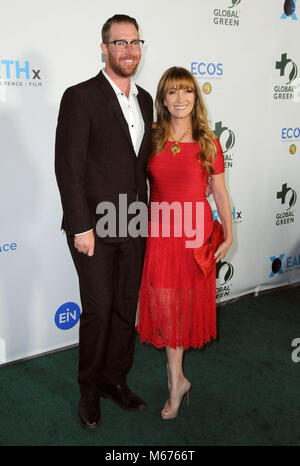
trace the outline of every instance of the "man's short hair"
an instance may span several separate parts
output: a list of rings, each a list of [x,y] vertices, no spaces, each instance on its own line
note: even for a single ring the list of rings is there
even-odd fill
[[[130,23],[134,25],[138,32],[139,28],[136,19],[127,15],[119,14],[117,14],[112,17],[108,19],[105,23],[102,28],[102,42],[104,43],[108,41],[109,39],[109,34],[110,28],[113,23]]]

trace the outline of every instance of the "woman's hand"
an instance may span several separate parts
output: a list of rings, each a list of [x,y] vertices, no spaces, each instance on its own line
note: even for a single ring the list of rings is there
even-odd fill
[[[232,240],[227,240],[223,242],[222,242],[217,249],[214,255],[216,259],[216,262],[218,262],[222,259],[224,259],[232,243]]]
[[[215,252],[216,261],[218,262],[225,257],[232,243],[232,217],[231,210],[228,193],[225,184],[225,180],[223,172],[222,174],[214,175],[212,177],[212,190],[217,209],[219,214],[223,229],[225,239],[220,245]]]

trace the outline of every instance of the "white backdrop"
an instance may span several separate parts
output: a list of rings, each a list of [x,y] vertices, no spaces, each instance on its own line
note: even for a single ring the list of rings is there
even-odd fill
[[[135,81],[155,96],[157,84],[162,73],[170,66],[183,66],[192,71],[203,89],[211,123],[223,146],[226,163],[226,177],[233,210],[234,245],[227,259],[217,269],[217,300],[221,302],[252,292],[256,292],[300,281],[299,194],[300,155],[299,150],[300,52],[299,48],[300,8],[297,2],[277,0],[174,0],[143,2],[131,0],[125,5],[119,0],[110,3],[93,0],[45,0],[41,2],[16,0],[13,4],[3,2],[0,35],[0,125],[1,159],[0,181],[1,191],[0,214],[0,364],[13,361],[77,343],[80,308],[77,279],[60,225],[61,217],[60,200],[54,174],[54,140],[58,108],[63,91],[69,86],[93,77],[104,66],[100,52],[101,28],[106,19],[119,12],[135,16],[140,26],[140,36],[147,42]]]

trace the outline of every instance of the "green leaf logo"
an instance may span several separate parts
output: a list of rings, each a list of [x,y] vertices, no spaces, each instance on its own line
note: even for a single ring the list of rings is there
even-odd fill
[[[242,0],[232,0],[232,5],[227,8],[232,8],[239,4],[241,1]]]
[[[226,151],[230,149],[234,146],[235,142],[235,136],[233,132],[234,131],[229,130],[229,136],[227,140],[225,146],[226,144]]]
[[[292,82],[297,76],[298,72],[298,70],[297,66],[295,62],[293,62],[293,66],[291,71],[289,75],[289,82],[285,84],[288,84]]]
[[[286,210],[290,210],[292,206],[293,207],[295,204],[297,199],[297,195],[295,191],[293,189],[292,191],[292,195],[289,202],[289,208]]]

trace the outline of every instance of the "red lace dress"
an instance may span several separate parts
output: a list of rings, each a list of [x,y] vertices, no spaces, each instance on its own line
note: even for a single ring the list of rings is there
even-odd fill
[[[172,142],[168,141],[164,150],[149,159],[150,200],[149,213],[148,235],[139,300],[138,320],[137,327],[142,342],[150,343],[159,348],[166,346],[174,348],[180,346],[186,349],[190,347],[200,348],[204,343],[216,338],[216,279],[215,268],[207,279],[198,267],[193,254],[193,248],[208,242],[212,231],[213,222],[211,208],[206,198],[207,172],[197,159],[196,155],[199,151],[199,145],[195,143],[180,143],[181,151],[174,156],[170,149]],[[216,138],[217,155],[214,162],[214,174],[224,173],[224,160],[220,142]],[[158,212],[157,205],[164,206],[164,213]],[[193,247],[187,246],[187,241],[194,241]],[[197,227],[197,236],[191,236]],[[168,210],[171,203],[173,208]]]

